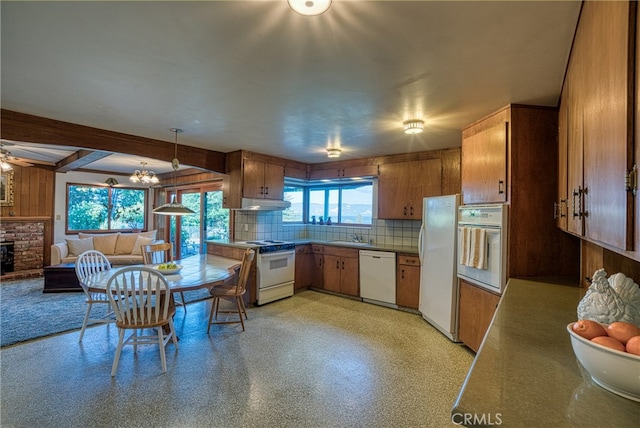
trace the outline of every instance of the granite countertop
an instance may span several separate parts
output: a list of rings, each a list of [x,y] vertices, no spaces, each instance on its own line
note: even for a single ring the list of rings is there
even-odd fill
[[[572,349],[566,325],[577,319],[576,308],[586,290],[575,286],[563,285],[558,281],[510,279],[486,336],[478,352],[452,410],[453,422],[458,425],[471,426],[499,425],[506,427],[541,426],[566,427],[636,427],[640,418],[640,403],[618,396],[596,385],[577,361]]]
[[[417,246],[407,246],[384,244],[367,244],[344,241],[326,241],[314,239],[303,238],[289,241],[287,242],[293,242],[297,245],[314,244],[338,246],[377,251],[386,251],[416,255],[418,254],[418,250]],[[205,242],[217,245],[221,245],[245,248],[255,247],[255,245],[246,244],[244,241],[224,240],[211,240]]]

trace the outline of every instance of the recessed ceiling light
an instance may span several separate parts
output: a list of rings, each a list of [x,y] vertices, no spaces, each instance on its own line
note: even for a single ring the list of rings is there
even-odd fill
[[[404,128],[404,132],[407,134],[417,134],[423,132],[424,125],[424,121],[417,119],[411,119],[413,120],[408,120],[403,123]]]
[[[323,13],[328,10],[332,2],[331,0],[288,0],[289,6],[296,12],[302,15],[310,16],[319,15]]]

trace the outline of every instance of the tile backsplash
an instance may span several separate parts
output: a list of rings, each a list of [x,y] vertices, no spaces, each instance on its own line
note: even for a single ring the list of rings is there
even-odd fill
[[[341,240],[352,241],[354,233],[362,238],[363,242],[371,242],[377,244],[412,246],[418,246],[418,238],[421,222],[414,220],[394,220],[374,219],[371,227],[355,227],[330,225],[292,224],[283,224],[281,211],[236,211],[235,224],[235,239],[240,241],[251,240],[276,239],[285,240],[313,239],[330,241],[335,240]]]

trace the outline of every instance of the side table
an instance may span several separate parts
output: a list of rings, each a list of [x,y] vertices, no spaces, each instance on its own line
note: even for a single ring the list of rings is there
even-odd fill
[[[60,292],[72,292],[83,291],[78,281],[75,271],[75,263],[65,263],[61,264],[44,267],[44,286],[43,293]]]

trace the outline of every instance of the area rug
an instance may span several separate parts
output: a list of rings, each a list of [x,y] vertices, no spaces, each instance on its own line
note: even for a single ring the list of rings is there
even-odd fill
[[[81,292],[53,293],[43,293],[44,283],[44,277],[5,281],[0,284],[0,348],[17,343],[81,328],[86,310],[85,295]],[[185,300],[189,303],[201,300],[209,297],[207,289],[184,292]],[[92,316],[100,316],[101,305],[96,305],[92,310]]]

